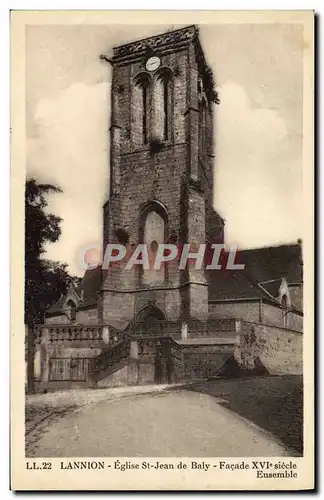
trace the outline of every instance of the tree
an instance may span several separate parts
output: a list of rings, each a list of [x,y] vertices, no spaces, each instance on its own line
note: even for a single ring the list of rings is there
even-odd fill
[[[28,328],[28,375],[29,381],[28,385],[30,389],[33,384],[34,337],[33,332],[35,324],[43,322],[45,312],[53,303],[57,302],[61,295],[66,293],[69,288],[79,283],[79,278],[70,276],[67,270],[67,264],[43,259],[47,244],[56,242],[61,234],[60,224],[62,219],[46,211],[48,204],[48,195],[52,193],[62,193],[61,188],[48,184],[38,184],[34,178],[26,180],[25,193],[25,323]]]

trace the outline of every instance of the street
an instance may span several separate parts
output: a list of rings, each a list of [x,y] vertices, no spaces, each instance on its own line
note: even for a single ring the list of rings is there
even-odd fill
[[[245,418],[229,410],[222,405],[223,399],[178,387],[172,391],[135,394],[115,400],[100,400],[64,415],[57,421],[50,423],[43,431],[33,449],[32,456],[45,457],[191,457],[289,456],[293,454],[279,440]]]

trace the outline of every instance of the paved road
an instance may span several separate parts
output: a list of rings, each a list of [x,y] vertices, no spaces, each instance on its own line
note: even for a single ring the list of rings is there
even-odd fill
[[[114,401],[102,401],[65,416],[60,420],[50,426],[40,439],[34,452],[34,456],[45,457],[76,457],[89,456],[98,457],[102,456],[125,457],[200,457],[221,456],[226,457],[237,456],[286,456],[291,454],[286,449],[271,437],[236,414],[219,405],[216,398],[209,395],[183,390],[156,394],[144,394]]]

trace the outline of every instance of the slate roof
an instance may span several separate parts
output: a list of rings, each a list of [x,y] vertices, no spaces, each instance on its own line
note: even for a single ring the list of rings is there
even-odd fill
[[[297,244],[292,245],[283,245],[272,247],[264,247],[238,251],[236,256],[235,263],[245,263],[245,270],[233,270],[209,271],[208,275],[209,287],[209,300],[216,300],[264,298],[264,299],[271,300],[277,297],[282,278],[286,278],[288,284],[302,281],[301,245]],[[261,284],[262,288],[258,285]]]
[[[65,297],[66,296],[62,295],[59,300],[55,303],[49,308],[46,311],[46,315],[48,314],[57,313],[61,311],[64,303]]]
[[[96,306],[98,298],[96,294],[100,291],[101,283],[101,268],[99,265],[98,267],[91,269],[86,270],[80,284],[74,289],[77,295],[82,299],[79,304],[78,308],[88,307],[94,305],[92,306]],[[56,313],[62,310],[66,295],[61,297],[58,302],[53,305],[47,310],[47,314]]]
[[[88,269],[85,274],[80,284],[76,289],[77,295],[81,296],[83,291],[83,299],[81,305],[83,306],[88,305],[92,305],[97,304],[98,296],[98,292],[100,291],[102,278],[101,266],[92,269]]]
[[[302,270],[301,259],[302,261],[301,245],[297,244],[284,245],[269,247],[265,247],[239,251],[237,255],[237,262],[245,263],[245,267],[249,277],[259,283],[280,278],[286,278],[287,283],[294,283],[302,281]]]
[[[257,299],[266,298],[271,301],[271,297],[264,291],[255,284],[249,281],[242,270],[233,271],[229,270],[224,270],[220,271],[214,270],[208,272],[209,287],[208,285],[209,300],[247,299]]]

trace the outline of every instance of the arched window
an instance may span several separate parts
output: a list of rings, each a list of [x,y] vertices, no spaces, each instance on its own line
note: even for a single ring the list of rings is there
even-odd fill
[[[168,140],[169,130],[169,102],[168,87],[169,83],[167,79],[165,78],[164,77],[163,84],[163,96],[164,100],[163,104],[164,104],[163,125],[163,136],[164,140]]]
[[[135,78],[133,87],[132,110],[132,135],[134,144],[139,146],[148,142],[149,128],[149,101],[150,97],[149,93],[150,83],[150,77],[146,73],[142,73]]]
[[[162,141],[170,140],[171,136],[171,103],[172,99],[171,92],[171,72],[166,69],[162,69],[156,76],[154,81],[153,96],[153,106],[154,118],[153,122],[154,126],[153,135],[154,138]]]
[[[207,107],[205,99],[201,99],[203,100],[199,103],[199,149],[200,149],[199,153],[202,159],[205,154],[206,150],[206,139],[207,117]]]
[[[142,210],[140,217],[140,232],[139,237],[140,243],[146,244],[149,262],[149,269],[140,268],[140,282],[145,285],[155,284],[164,282],[166,277],[166,270],[164,262],[161,264],[160,269],[154,269],[155,260],[160,244],[167,242],[167,218],[165,209],[159,202],[149,202]]]
[[[164,269],[162,265],[159,270],[155,270],[154,267],[155,260],[159,245],[164,243],[165,226],[163,218],[156,211],[152,211],[147,214],[145,222],[144,229],[144,242],[147,246],[149,259],[150,269],[148,270],[144,270],[143,277],[143,282],[147,284],[155,282],[164,282]]]
[[[68,316],[71,321],[75,321],[76,319],[76,305],[74,301],[70,300],[69,300],[66,305],[66,309],[67,313]]]

